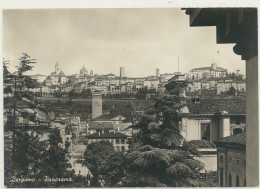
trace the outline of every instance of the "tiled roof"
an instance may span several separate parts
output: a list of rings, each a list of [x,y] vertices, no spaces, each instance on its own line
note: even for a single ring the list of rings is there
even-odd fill
[[[93,139],[104,138],[127,138],[127,135],[123,134],[124,133],[114,132],[116,133],[112,132],[107,132],[109,133],[103,133],[105,134],[100,133],[96,133],[89,135],[88,136],[89,139]]]
[[[92,130],[99,130],[103,129],[108,130],[113,130],[113,126],[112,122],[90,122],[89,125],[89,129]]]
[[[125,123],[121,123],[114,126],[114,130],[117,130],[119,127],[119,130],[124,130],[128,128],[128,127],[132,125],[132,123],[131,122],[127,122]]]
[[[216,141],[215,142],[216,145],[218,146],[222,146],[228,144],[230,145],[231,144],[235,145],[246,146],[246,132],[243,132],[243,133],[230,136],[222,138]]]
[[[111,119],[116,117],[117,116],[121,116],[125,117],[125,116],[117,114],[102,114],[102,115],[92,120],[96,121],[100,121],[111,120]]]
[[[200,103],[195,103],[189,102],[187,106],[188,106],[189,112],[192,114],[214,114],[218,112],[226,111],[229,114],[237,115],[242,115],[246,114],[246,99],[242,98],[225,99],[221,98],[223,99],[201,99]]]

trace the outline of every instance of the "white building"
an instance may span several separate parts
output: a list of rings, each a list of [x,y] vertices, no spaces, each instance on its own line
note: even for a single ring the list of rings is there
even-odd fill
[[[222,67],[217,67],[217,65],[216,63],[212,63],[210,67],[205,67],[195,68],[191,70],[190,69],[189,79],[196,80],[206,78],[221,78],[226,77],[227,73],[227,69],[221,68]]]

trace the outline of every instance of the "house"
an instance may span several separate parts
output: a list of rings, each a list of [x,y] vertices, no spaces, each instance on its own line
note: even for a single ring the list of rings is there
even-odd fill
[[[234,125],[238,126],[242,124],[244,125],[246,120],[246,110],[245,105],[246,101],[242,98],[224,99],[200,99],[198,98],[188,102],[186,106],[182,108],[180,112],[182,117],[181,123],[180,130],[183,136],[187,141],[194,140],[199,140],[203,139],[212,142],[220,138],[228,136],[232,133],[231,126],[233,124],[233,128],[238,128]]]
[[[236,133],[240,126],[241,125],[245,126],[245,99],[235,98],[237,99],[205,99],[195,98],[191,100],[193,101],[188,101],[186,106],[185,106],[180,110],[180,114],[182,118],[180,122],[180,130],[182,135],[186,141],[199,140],[207,140],[205,141],[213,142],[221,138],[228,136],[232,133]],[[202,151],[200,161],[205,164],[205,170],[217,171],[217,153],[215,148],[210,149],[198,149]]]
[[[215,143],[217,147],[217,165],[218,179],[218,183],[220,187],[246,187],[246,134],[244,131],[243,133],[230,136],[222,138],[216,141]]]
[[[97,122],[112,122],[113,125],[117,125],[118,124],[123,123],[123,122],[126,118],[125,116],[118,114],[102,114],[102,115],[92,120],[92,121]]]
[[[133,134],[135,134],[139,132],[139,130],[137,129],[133,129],[131,128],[132,124],[131,122],[124,122],[126,123],[121,123],[114,126],[114,131],[116,131],[124,134],[127,135],[128,138],[131,138]]]
[[[102,131],[106,132],[110,132],[114,130],[114,128],[112,122],[90,122],[88,125],[87,129],[87,133],[92,134]]]
[[[88,144],[95,142],[103,141],[107,141],[111,142],[113,146],[115,151],[122,152],[129,150],[127,140],[127,135],[117,132],[99,132],[97,133],[91,134],[87,136],[88,142]]]

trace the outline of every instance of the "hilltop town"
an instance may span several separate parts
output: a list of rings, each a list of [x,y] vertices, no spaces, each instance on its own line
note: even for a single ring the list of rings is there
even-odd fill
[[[103,95],[112,97],[119,94],[125,94],[125,96],[129,96],[129,94],[137,93],[139,89],[145,89],[149,96],[156,94],[163,94],[165,89],[164,86],[169,82],[167,81],[177,75],[182,75],[188,81],[187,92],[191,94],[196,95],[204,93],[214,95],[219,95],[228,91],[231,87],[235,89],[236,93],[241,95],[245,94],[246,90],[245,78],[238,69],[236,73],[228,73],[228,70],[217,66],[217,64],[213,63],[208,67],[204,67],[191,69],[189,74],[183,74],[179,72],[165,73],[161,74],[160,69],[156,69],[155,75],[151,76],[134,78],[128,77],[125,73],[125,68],[120,66],[120,72],[119,76],[110,73],[104,75],[94,74],[93,70],[88,71],[83,65],[78,74],[67,76],[65,74],[61,69],[59,63],[56,63],[55,67],[55,71],[48,76],[38,74],[30,76],[34,79],[37,80],[40,85],[36,88],[29,90],[40,97],[61,97],[63,98],[68,97],[87,96],[92,92],[97,90],[102,92]]]

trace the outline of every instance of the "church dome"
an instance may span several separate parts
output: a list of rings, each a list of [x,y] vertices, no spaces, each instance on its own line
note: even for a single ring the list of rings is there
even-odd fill
[[[87,70],[84,66],[83,64],[83,67],[80,71],[80,75],[84,75],[87,74]]]
[[[59,76],[65,76],[65,75],[63,71],[60,71]]]

